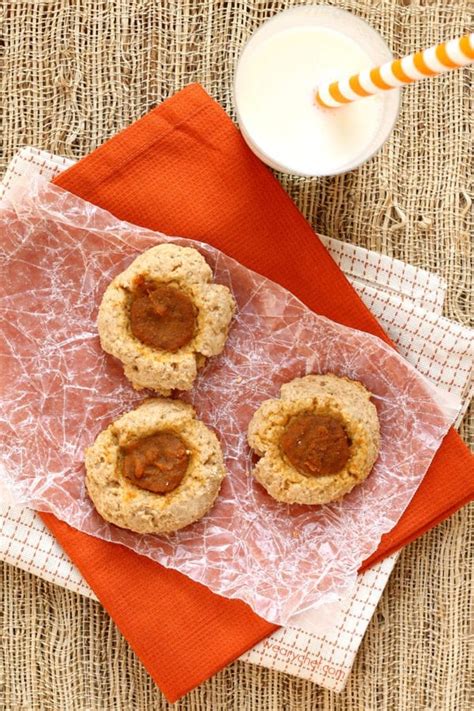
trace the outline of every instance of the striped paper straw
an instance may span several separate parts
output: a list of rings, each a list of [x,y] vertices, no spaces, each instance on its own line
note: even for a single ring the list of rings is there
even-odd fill
[[[323,85],[316,90],[315,99],[318,104],[327,108],[337,107],[368,96],[405,85],[417,80],[438,75],[474,62],[474,32],[405,57],[401,59],[393,60],[373,69],[364,71],[344,79]]]

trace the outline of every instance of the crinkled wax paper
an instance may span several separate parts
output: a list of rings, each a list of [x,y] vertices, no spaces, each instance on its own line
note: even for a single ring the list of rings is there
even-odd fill
[[[1,456],[7,482],[16,500],[37,510],[48,511],[86,533],[121,544],[185,574],[222,595],[245,600],[264,618],[283,625],[293,614],[331,599],[353,584],[360,563],[376,549],[382,534],[393,528],[415,492],[454,415],[448,404],[443,413],[434,403],[429,386],[397,353],[376,337],[341,326],[313,313],[286,290],[254,273],[210,246],[181,238],[171,238],[118,220],[107,212],[35,177],[2,212],[0,222],[0,311],[3,333],[1,348]],[[208,361],[193,390],[182,397],[193,404],[203,421],[218,432],[229,472],[215,506],[203,520],[170,536],[139,535],[106,523],[95,511],[84,487],[84,450],[104,427],[151,393],[135,393],[123,374],[121,364],[101,351],[96,326],[97,308],[106,286],[139,252],[165,240],[198,248],[213,268],[216,281],[230,287],[239,305],[224,354]],[[382,444],[379,458],[369,479],[338,503],[320,507],[278,504],[251,477],[252,456],[246,441],[247,426],[253,412],[265,398],[277,397],[281,384],[303,374],[332,372],[361,381],[373,393],[381,424]]]

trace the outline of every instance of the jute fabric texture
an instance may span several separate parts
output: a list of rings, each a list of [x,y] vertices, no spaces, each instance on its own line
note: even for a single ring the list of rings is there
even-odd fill
[[[264,20],[286,6],[303,3],[238,0],[109,0],[34,0],[2,2],[1,13],[5,46],[1,88],[3,168],[17,148],[28,143],[71,157],[81,157],[190,81],[198,81],[233,115],[231,89],[234,61],[247,37]],[[468,644],[472,577],[473,507],[464,510],[404,550],[368,632],[345,692],[337,696],[310,683],[241,663],[233,664],[176,705],[177,709],[208,710],[391,710],[467,711],[472,701],[468,663]],[[320,180],[281,176],[282,183],[309,221],[323,233],[380,251],[442,274],[450,285],[444,314],[467,325],[472,311],[472,212],[471,207],[472,71],[466,70],[406,88],[400,117],[392,139],[377,157],[353,174]],[[55,711],[138,711],[170,708],[99,605],[8,566],[2,567],[0,709]],[[333,4],[355,12],[380,30],[397,56],[471,30],[474,7],[469,1],[339,0]],[[472,442],[474,425],[468,415],[462,427],[463,437]]]

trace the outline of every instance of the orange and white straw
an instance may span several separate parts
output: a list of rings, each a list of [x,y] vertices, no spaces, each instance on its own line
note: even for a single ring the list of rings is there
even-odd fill
[[[405,85],[418,80],[438,75],[474,62],[474,32],[465,36],[429,48],[423,51],[384,64],[378,67],[355,74],[347,78],[320,86],[315,93],[316,103],[323,107],[328,108],[338,107],[362,98]]]

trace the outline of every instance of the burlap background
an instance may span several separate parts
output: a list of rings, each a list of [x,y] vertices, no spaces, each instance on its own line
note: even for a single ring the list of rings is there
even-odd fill
[[[2,83],[4,166],[18,146],[31,144],[75,158],[83,155],[190,81],[198,81],[232,113],[231,84],[234,59],[246,38],[266,18],[291,3],[252,0],[11,0],[3,3],[1,17],[5,33],[6,65]],[[284,710],[421,711],[465,711],[469,708],[468,639],[472,541],[472,509],[462,511],[404,551],[364,641],[346,691],[339,696],[292,677],[240,663],[233,664],[177,705],[180,710]],[[312,224],[322,232],[378,250],[441,273],[450,284],[445,314],[467,324],[472,299],[470,261],[471,200],[469,194],[472,107],[469,103],[471,74],[467,69],[405,90],[401,116],[392,138],[381,154],[357,172],[333,179],[314,180],[285,177],[282,182]],[[3,605],[0,686],[0,708],[8,710],[69,711],[149,711],[169,707],[100,606],[5,565],[2,570]],[[339,0],[333,4],[355,11],[380,30],[397,56],[465,32],[472,23],[474,6],[466,0]],[[467,440],[473,431],[465,420],[462,431]]]

